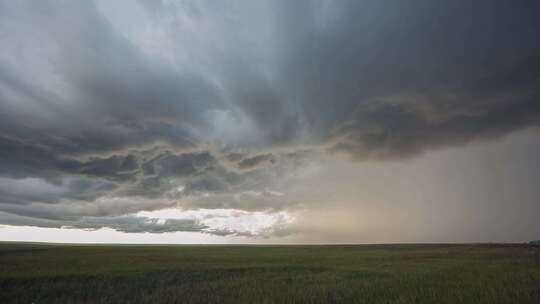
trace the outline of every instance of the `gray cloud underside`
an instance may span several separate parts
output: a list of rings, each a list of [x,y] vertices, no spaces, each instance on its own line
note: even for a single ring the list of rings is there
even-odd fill
[[[35,226],[51,228],[76,229],[93,230],[104,228],[109,228],[119,232],[132,233],[152,233],[183,232],[196,232],[222,236],[231,236],[229,235],[254,237],[259,236],[243,231],[238,231],[227,229],[215,229],[201,223],[197,220],[191,219],[168,219],[161,221],[157,219],[143,217],[129,216],[131,215],[113,217],[109,216],[101,217],[86,217],[75,220],[66,220],[60,221],[30,217],[21,216],[0,212],[0,218],[3,224],[23,226]]]
[[[142,210],[152,210],[179,205],[186,208],[236,208],[246,210],[282,210],[299,203],[275,197],[241,195],[249,191],[265,191],[302,164],[311,151],[343,152],[357,160],[376,159],[397,159],[414,156],[428,150],[495,138],[540,122],[540,8],[537,1],[406,1],[278,1],[234,2],[196,1],[185,3],[145,2],[0,1],[0,211],[36,220],[32,224],[54,217],[65,226],[74,226],[86,216],[116,217]],[[159,232],[158,228],[137,222],[120,229]],[[170,223],[169,230],[183,230],[182,223]]]

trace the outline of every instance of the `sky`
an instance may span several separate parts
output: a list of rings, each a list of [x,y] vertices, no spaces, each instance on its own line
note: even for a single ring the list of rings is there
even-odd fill
[[[16,241],[112,243],[223,243],[240,244],[464,242],[522,242],[540,238],[540,99],[540,4],[537,0],[441,1],[419,0],[207,1],[203,0],[121,1],[16,1],[0,0],[0,241]]]

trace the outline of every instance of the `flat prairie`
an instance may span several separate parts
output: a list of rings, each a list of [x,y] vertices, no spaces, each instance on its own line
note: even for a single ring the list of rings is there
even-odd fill
[[[231,246],[211,245],[205,246],[147,245],[89,245],[13,243],[0,243],[0,303],[270,303],[497,303],[540,303],[540,247],[518,244],[431,244],[355,245]]]

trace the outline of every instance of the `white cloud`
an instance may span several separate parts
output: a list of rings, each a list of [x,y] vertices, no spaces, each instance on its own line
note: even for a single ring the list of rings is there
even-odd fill
[[[250,212],[241,210],[229,209],[209,209],[185,210],[171,208],[153,211],[143,211],[136,213],[136,216],[151,219],[166,220],[170,219],[183,220],[192,220],[209,227],[202,231],[205,231],[217,233],[221,232],[241,235],[262,236],[271,236],[273,229],[282,229],[283,227],[294,223],[295,219],[290,213],[284,211],[278,212]]]

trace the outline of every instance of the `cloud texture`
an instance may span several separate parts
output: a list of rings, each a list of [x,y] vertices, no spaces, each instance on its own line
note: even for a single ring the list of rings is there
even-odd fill
[[[90,228],[108,227],[127,232],[211,231],[196,221],[179,220],[159,223],[131,217],[132,213],[175,207],[185,209],[231,209],[255,212],[280,212],[309,203],[284,194],[290,181],[315,165],[313,155],[342,153],[356,161],[393,160],[414,157],[431,150],[497,138],[510,132],[537,125],[540,121],[540,4],[536,1],[382,1],[154,1],[0,1],[0,224]]]

